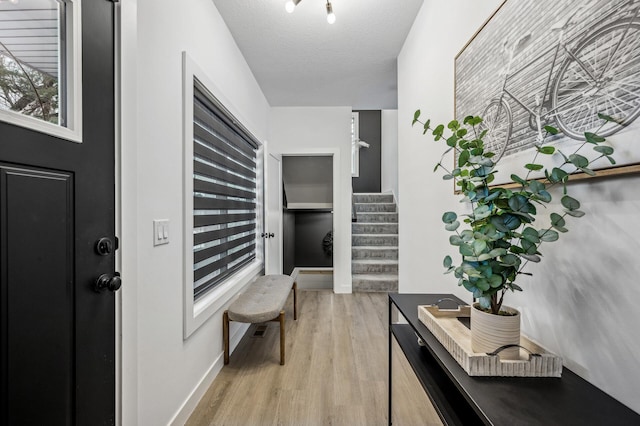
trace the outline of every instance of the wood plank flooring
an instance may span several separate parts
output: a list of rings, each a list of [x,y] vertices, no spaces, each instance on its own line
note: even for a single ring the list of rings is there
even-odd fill
[[[298,425],[384,425],[388,424],[387,381],[388,369],[387,293],[334,294],[330,291],[299,291],[298,320],[293,322],[292,297],[287,303],[286,362],[284,366],[279,365],[279,332],[277,323],[269,323],[264,338],[251,337],[256,326],[252,326],[230,357],[230,364],[224,367],[204,396],[186,424],[192,426],[217,425],[233,426]],[[442,424],[398,346],[394,342],[393,363],[393,425],[438,425]]]

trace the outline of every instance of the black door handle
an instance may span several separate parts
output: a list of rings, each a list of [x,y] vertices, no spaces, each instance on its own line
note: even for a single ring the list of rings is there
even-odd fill
[[[105,274],[100,275],[94,284],[94,290],[97,292],[101,292],[106,289],[113,292],[119,290],[122,284],[121,274],[115,271],[113,275]]]
[[[272,238],[276,235],[273,233],[264,233],[264,231],[261,235],[262,238]]]

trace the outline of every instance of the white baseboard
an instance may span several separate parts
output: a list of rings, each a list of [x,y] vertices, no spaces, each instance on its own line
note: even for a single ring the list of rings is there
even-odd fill
[[[201,379],[168,424],[172,426],[183,426],[190,416],[223,367],[224,365],[224,353],[219,353],[215,360],[205,373]],[[241,325],[230,337],[230,353],[234,353],[233,352],[250,327],[250,324],[237,323]]]

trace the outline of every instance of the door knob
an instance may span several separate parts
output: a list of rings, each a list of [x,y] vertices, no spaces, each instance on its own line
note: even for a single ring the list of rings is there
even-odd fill
[[[122,282],[120,275],[121,274],[115,271],[113,275],[105,274],[100,275],[96,281],[94,285],[94,289],[96,292],[100,292],[106,289],[107,290],[114,292],[121,288]]]
[[[274,233],[262,233],[261,236],[263,238],[273,238],[275,236]]]

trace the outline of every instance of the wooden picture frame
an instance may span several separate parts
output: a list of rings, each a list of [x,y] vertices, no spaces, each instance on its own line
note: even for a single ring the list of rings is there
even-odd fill
[[[500,161],[496,184],[507,182],[511,173],[522,174],[524,164],[531,162],[545,125],[556,126],[562,133],[547,140],[568,156],[584,143],[584,132],[593,132],[603,135],[615,150],[615,166],[604,157],[591,164],[599,176],[640,172],[640,102],[640,4],[623,0],[596,0],[582,5],[570,0],[505,0],[455,57],[455,118],[460,120],[469,115],[481,115],[490,131],[485,141],[489,150],[495,151]],[[545,166],[551,167],[563,163],[560,153],[544,159]],[[614,117],[619,123],[598,119],[598,112]],[[600,155],[586,147],[580,151],[582,155]]]

